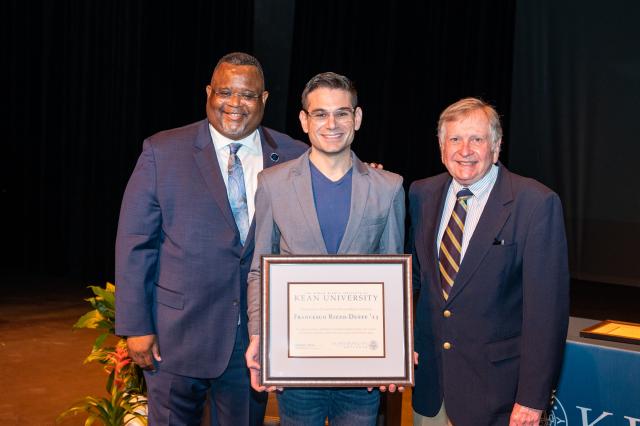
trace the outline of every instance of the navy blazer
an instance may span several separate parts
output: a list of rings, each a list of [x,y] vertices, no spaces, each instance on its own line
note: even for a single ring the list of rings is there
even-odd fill
[[[226,189],[210,134],[207,119],[183,127],[158,133],[145,140],[142,153],[126,188],[121,209],[116,244],[116,334],[126,336],[157,334],[162,360],[160,368],[171,373],[198,378],[218,377],[227,367],[238,330],[246,335],[247,307],[246,296],[247,278],[254,247],[254,223],[251,227],[244,246],[239,242],[239,235],[228,200]],[[260,126],[259,130],[265,167],[296,158],[307,150],[307,145],[278,132]],[[242,326],[238,328],[238,318],[241,318]]]
[[[444,400],[448,416],[455,425],[482,425],[507,424],[514,402],[533,408],[542,409],[547,406],[560,369],[568,323],[569,278],[566,241],[561,203],[557,194],[536,181],[513,174],[500,164],[498,177],[469,244],[447,301],[441,295],[438,262],[437,235],[451,176],[447,173],[415,182],[410,187],[410,209],[412,224],[411,246],[413,251],[414,289],[420,291],[415,320],[415,350],[419,355],[413,401],[414,411],[426,416],[435,416]],[[449,343],[451,349],[444,349],[445,342]]]

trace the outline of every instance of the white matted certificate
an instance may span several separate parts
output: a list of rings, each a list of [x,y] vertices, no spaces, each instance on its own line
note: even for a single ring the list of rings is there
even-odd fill
[[[385,350],[384,339],[384,283],[356,282],[352,283],[332,282],[321,282],[307,283],[289,282],[288,287],[288,308],[289,312],[288,329],[289,357],[384,357]]]
[[[409,255],[349,255],[345,256],[262,256],[262,326],[261,343],[262,383],[268,386],[375,386],[391,384],[413,385],[413,368],[411,259]]]

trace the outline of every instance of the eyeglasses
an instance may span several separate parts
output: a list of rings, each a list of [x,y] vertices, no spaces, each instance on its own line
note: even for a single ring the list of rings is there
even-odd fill
[[[336,123],[344,124],[348,123],[352,121],[354,117],[355,108],[341,108],[332,112],[321,110],[315,110],[310,112],[303,109],[307,116],[313,121],[319,123],[324,123],[330,118],[328,117],[332,115]]]
[[[222,100],[227,100],[231,99],[234,95],[238,97],[242,102],[248,103],[252,103],[257,101],[260,95],[252,92],[233,92],[229,90],[225,89],[218,90],[214,90],[214,95],[218,98]]]

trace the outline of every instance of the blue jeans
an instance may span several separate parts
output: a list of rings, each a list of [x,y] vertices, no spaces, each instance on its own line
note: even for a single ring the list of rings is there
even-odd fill
[[[375,388],[371,393],[364,388],[285,388],[283,392],[277,394],[281,426],[324,426],[327,416],[331,426],[349,426],[353,425],[362,426],[375,426],[379,404],[379,391]]]

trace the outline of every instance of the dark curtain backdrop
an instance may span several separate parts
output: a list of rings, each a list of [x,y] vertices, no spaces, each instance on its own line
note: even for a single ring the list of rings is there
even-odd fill
[[[414,180],[443,172],[437,144],[436,130],[439,113],[450,103],[467,96],[479,96],[495,105],[502,115],[507,128],[509,120],[512,60],[512,46],[515,3],[510,1],[391,1],[378,5],[369,1],[330,1],[320,2],[296,2],[291,77],[289,87],[287,132],[307,140],[300,128],[297,112],[301,109],[300,94],[310,77],[320,72],[333,71],[344,74],[354,80],[359,92],[359,102],[364,114],[363,123],[352,148],[362,160],[384,163],[385,168],[402,174],[407,185]],[[505,152],[509,146],[509,141],[505,141]]]
[[[253,0],[176,2],[131,0],[42,2],[0,2],[3,65],[0,70],[4,84],[2,100],[3,133],[2,182],[3,239],[0,272],[41,274],[73,277],[96,284],[113,278],[113,248],[121,195],[141,149],[142,139],[157,131],[185,124],[204,117],[204,89],[217,58],[232,50],[252,51],[255,37],[270,38],[268,26],[262,25],[260,34],[253,34]],[[383,162],[386,168],[403,174],[407,183],[442,171],[435,134],[438,114],[446,105],[464,96],[480,96],[497,106],[508,128],[510,105],[514,1],[392,1],[378,7],[368,1],[329,1],[321,2],[295,1],[291,61],[280,65],[289,75],[289,97],[269,98],[270,104],[284,102],[287,115],[286,131],[306,141],[296,117],[300,108],[299,97],[305,82],[317,72],[332,70],[350,76],[358,87],[365,120],[353,147],[363,160]],[[505,140],[505,150],[510,150],[510,140]]]
[[[640,39],[637,28],[640,17],[640,3],[616,0],[607,2],[574,0],[519,0],[517,7],[512,107],[510,165],[515,171],[537,178],[558,192],[564,204],[570,250],[572,277],[584,280],[640,286],[640,271],[635,244],[640,238],[640,190],[636,181],[640,154],[638,108],[640,104]]]
[[[70,276],[97,283],[113,278],[114,242],[120,202],[124,187],[142,147],[143,138],[155,132],[204,118],[205,88],[217,59],[230,50],[251,50],[252,44],[253,0],[217,1],[206,0],[182,2],[129,0],[78,1],[8,1],[0,3],[3,66],[0,70],[2,84],[2,184],[3,237],[0,269],[4,272]]]

